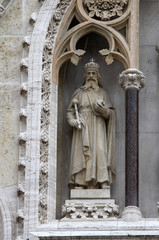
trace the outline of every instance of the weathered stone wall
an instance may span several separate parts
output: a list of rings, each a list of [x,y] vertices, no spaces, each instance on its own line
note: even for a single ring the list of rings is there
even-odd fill
[[[20,76],[21,78],[20,63],[22,58],[23,52],[23,47],[22,42],[24,37],[27,33],[29,25],[29,20],[30,16],[35,9],[37,5],[38,0],[13,0],[9,7],[6,10],[5,14],[0,17],[0,133],[1,131],[0,138],[0,189],[3,188],[3,197],[1,196],[2,205],[6,203],[9,205],[10,213],[13,217],[13,221],[7,217],[7,213],[5,209],[2,216],[7,218],[5,219],[0,219],[0,239],[11,239],[9,234],[13,235],[13,239],[15,239],[16,230],[14,228],[14,233],[11,233],[12,226],[16,223],[17,199],[17,191],[18,169],[19,147],[19,131],[20,121],[19,117],[20,107]],[[7,235],[3,236],[4,227],[6,230]],[[6,223],[9,224],[10,230],[5,227]],[[0,209],[0,216],[1,214],[2,209]]]
[[[141,0],[140,5],[140,70],[144,73],[146,82],[146,86],[141,90],[140,95],[140,103],[139,107],[140,111],[140,123],[139,128],[140,136],[139,141],[140,161],[139,165],[140,173],[139,177],[140,183],[139,187],[140,199],[140,207],[144,217],[158,217],[156,203],[159,199],[159,192],[158,188],[159,184],[159,176],[158,172],[159,168],[159,150],[158,146],[159,142],[159,82],[159,56],[155,50],[155,46],[159,39],[158,29],[159,17],[159,0]]]
[[[31,15],[37,5],[37,0],[32,1],[30,0],[14,0],[7,13],[0,20],[0,127],[1,131],[0,146],[0,168],[1,172],[0,177],[0,186],[4,187],[11,186],[17,183],[17,170],[18,158],[19,144],[18,140],[19,134],[19,122],[20,100],[20,62],[22,58],[22,50],[23,52],[22,43],[23,39],[27,32],[28,28],[30,15]]]

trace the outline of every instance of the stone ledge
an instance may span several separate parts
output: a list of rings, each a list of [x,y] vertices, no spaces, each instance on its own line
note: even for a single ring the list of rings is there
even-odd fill
[[[121,239],[129,239],[131,238],[136,240],[139,239],[141,240],[141,236],[144,239],[151,237],[151,239],[159,239],[159,219],[158,218],[154,219],[143,219],[139,221],[133,222],[126,222],[121,219],[107,220],[104,219],[99,221],[91,220],[82,220],[84,221],[76,220],[70,220],[64,222],[60,220],[55,221],[49,224],[44,225],[40,228],[35,229],[30,235],[34,238],[30,238],[31,240],[38,239],[50,239],[48,240],[55,239],[93,239]]]

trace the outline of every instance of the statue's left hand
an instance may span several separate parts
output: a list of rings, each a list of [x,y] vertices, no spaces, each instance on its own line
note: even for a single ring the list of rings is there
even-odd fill
[[[104,101],[98,100],[94,103],[94,109],[98,112],[104,115],[107,115],[108,114],[110,110],[109,109],[106,105]]]

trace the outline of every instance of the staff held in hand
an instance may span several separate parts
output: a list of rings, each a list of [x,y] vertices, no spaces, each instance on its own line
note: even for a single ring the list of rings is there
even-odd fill
[[[73,103],[75,110],[76,119],[78,123],[78,129],[81,129],[81,124],[79,119],[78,108],[77,110],[78,101],[79,100],[75,99],[74,98]]]

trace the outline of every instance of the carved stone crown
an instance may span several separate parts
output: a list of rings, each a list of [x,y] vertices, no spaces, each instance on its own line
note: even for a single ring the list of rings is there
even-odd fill
[[[87,63],[86,63],[84,67],[84,70],[87,71],[91,69],[96,70],[94,71],[99,71],[100,66],[99,66],[98,62],[97,64],[93,58],[89,60],[91,61]]]

